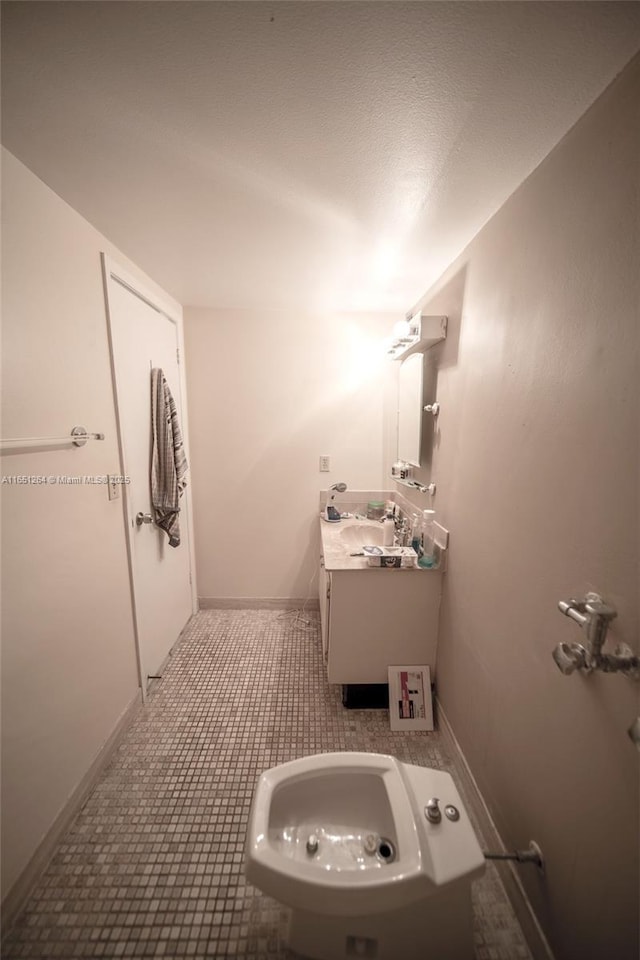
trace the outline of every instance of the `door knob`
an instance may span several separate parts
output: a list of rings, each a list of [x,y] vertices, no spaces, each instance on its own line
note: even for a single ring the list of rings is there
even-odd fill
[[[153,518],[151,514],[146,514],[142,512],[138,512],[135,519],[136,521],[136,525],[140,526],[144,524],[150,524],[154,522]]]

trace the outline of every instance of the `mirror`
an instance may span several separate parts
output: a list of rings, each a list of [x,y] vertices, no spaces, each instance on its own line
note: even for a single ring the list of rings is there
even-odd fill
[[[408,356],[400,365],[398,384],[398,459],[420,467],[423,399],[423,353],[415,353]]]

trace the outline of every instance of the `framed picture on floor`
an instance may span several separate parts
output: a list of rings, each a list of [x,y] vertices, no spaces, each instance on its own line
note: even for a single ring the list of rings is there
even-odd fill
[[[434,730],[430,674],[430,668],[425,665],[394,665],[388,667],[390,725],[391,731],[430,731]]]

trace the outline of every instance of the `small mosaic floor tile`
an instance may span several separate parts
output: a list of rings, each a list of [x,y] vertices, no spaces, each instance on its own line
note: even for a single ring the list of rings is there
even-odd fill
[[[229,958],[256,960],[295,958],[284,943],[288,910],[245,882],[243,848],[254,786],[260,773],[273,765],[314,753],[351,750],[389,753],[406,762],[448,770],[456,780],[461,764],[439,733],[391,733],[387,710],[347,710],[342,704],[340,688],[326,683],[318,621],[303,619],[293,611],[255,610],[204,610],[192,618],[158,682],[154,680],[146,706],[140,710],[84,805],[67,832],[2,946],[3,960],[104,957]],[[472,884],[475,960],[531,960],[531,955],[494,865],[489,863],[486,873]],[[464,799],[476,826],[472,806]]]

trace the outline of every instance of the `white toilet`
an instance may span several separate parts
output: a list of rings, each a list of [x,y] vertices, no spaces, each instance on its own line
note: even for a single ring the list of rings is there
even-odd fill
[[[249,882],[291,908],[287,944],[293,951],[315,960],[361,957],[383,960],[473,960],[471,880],[484,871],[484,857],[450,774],[400,762],[391,756],[352,752],[321,754],[283,764],[262,773],[255,792],[246,840],[246,875]]]

